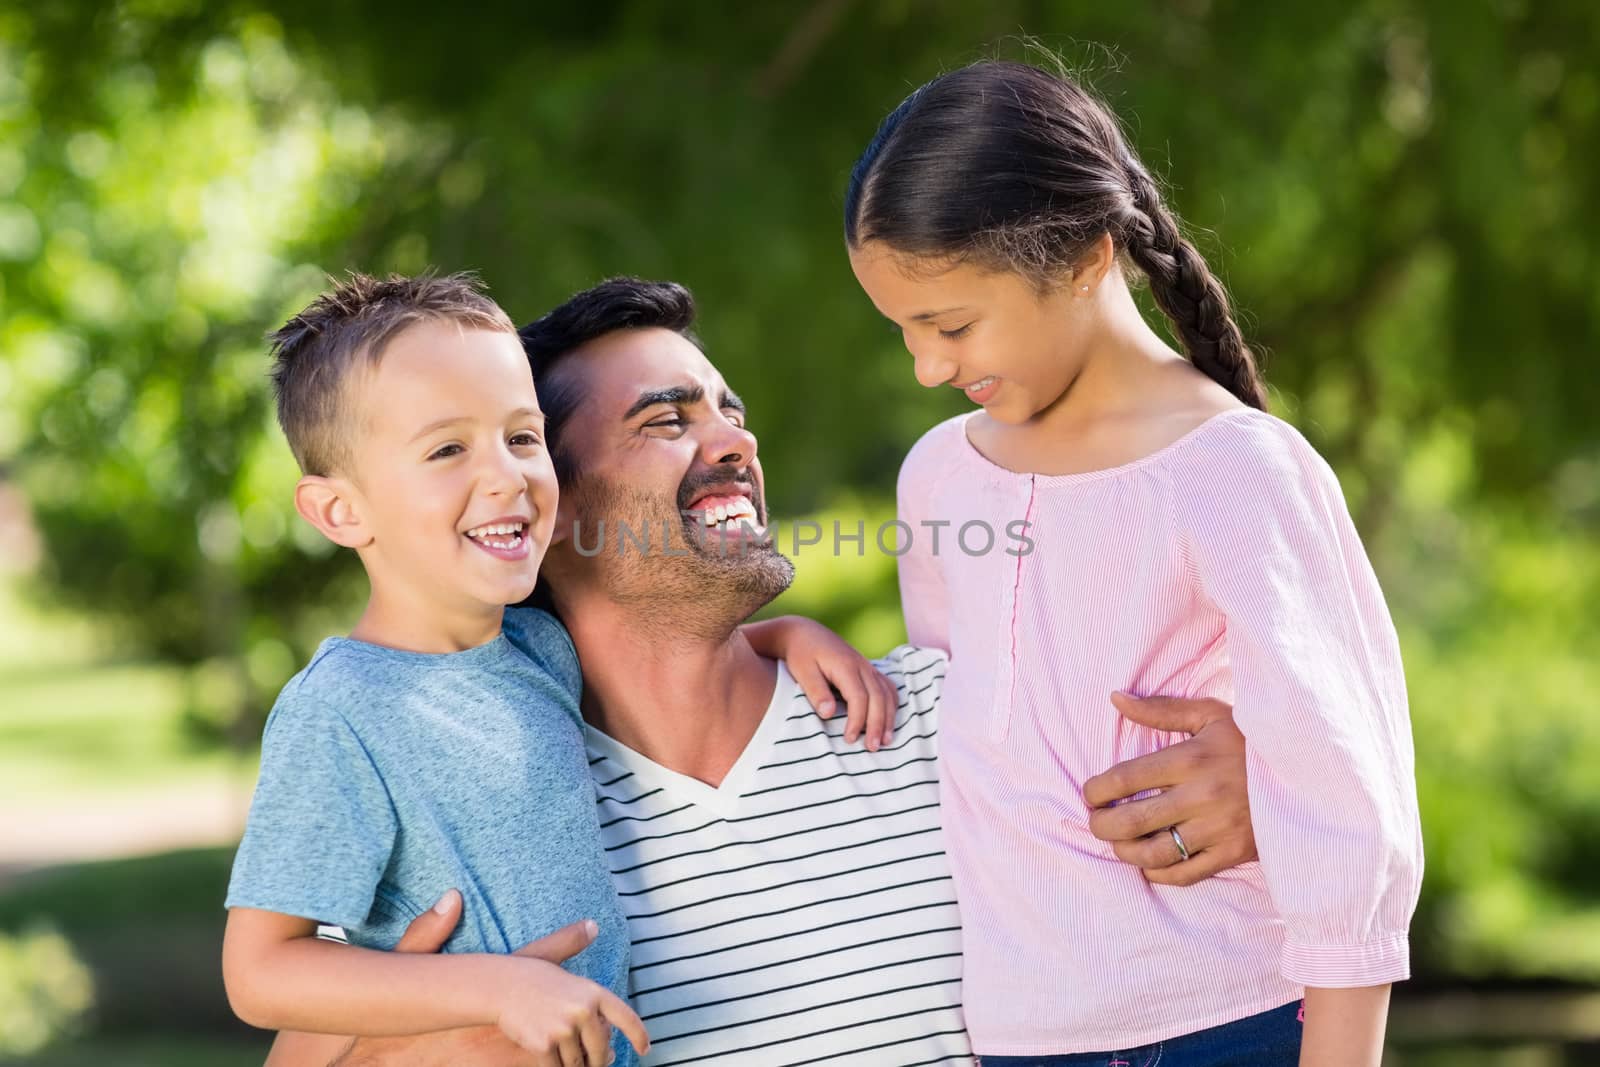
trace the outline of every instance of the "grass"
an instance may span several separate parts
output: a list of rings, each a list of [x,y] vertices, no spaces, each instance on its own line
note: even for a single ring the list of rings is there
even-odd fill
[[[107,662],[103,636],[83,620],[45,611],[26,602],[14,586],[0,581],[0,781],[6,782],[4,806],[41,805],[60,798],[107,794],[155,786],[166,787],[221,777],[246,781],[251,771],[229,752],[198,749],[183,727],[184,675],[179,669],[159,664]]]
[[[258,1041],[156,1036],[146,1037],[131,1036],[112,1039],[91,1039],[67,1042],[46,1049],[36,1054],[8,1062],[29,1067],[103,1067],[113,1063],[119,1067],[259,1067],[265,1056],[267,1044],[265,1039]]]
[[[62,935],[93,978],[92,1026],[99,1033],[189,1032],[205,1036],[249,1033],[234,1019],[226,1003],[220,977],[220,954],[224,912],[222,907],[232,856],[230,847],[183,850],[136,858],[66,865],[25,874],[0,891],[0,934],[47,928]]]
[[[122,1067],[228,1067],[262,1062],[268,1039],[234,1021],[223,996],[219,971],[222,907],[232,849],[196,849],[122,860],[65,865],[23,875],[0,885],[0,936],[44,930],[58,932],[93,979],[93,1006],[73,1037],[26,1057],[0,1061],[51,1067],[110,1064]],[[0,797],[0,840],[6,819],[49,819],[52,808],[103,806],[111,819],[120,799],[222,779],[247,783],[253,768],[231,753],[197,749],[183,725],[185,675],[171,666],[112,661],[102,630],[81,619],[43,610],[25,601],[11,583],[0,578]],[[7,975],[0,974],[0,992],[7,988]]]
[[[133,927],[149,922],[221,926],[223,899],[232,862],[232,848],[199,848],[131,858],[60,866],[25,875],[0,892],[0,930],[17,930],[36,920],[48,920],[72,937],[97,938],[121,928]]]

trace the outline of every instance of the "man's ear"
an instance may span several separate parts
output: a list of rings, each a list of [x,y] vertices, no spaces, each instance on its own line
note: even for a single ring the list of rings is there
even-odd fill
[[[576,519],[575,508],[571,501],[574,494],[567,492],[564,487],[559,493],[552,534],[550,541],[551,546],[563,543],[572,538]]]
[[[349,548],[358,549],[371,544],[373,537],[357,506],[354,488],[345,478],[308,475],[301,478],[296,487],[294,498],[297,512],[334,544]]]

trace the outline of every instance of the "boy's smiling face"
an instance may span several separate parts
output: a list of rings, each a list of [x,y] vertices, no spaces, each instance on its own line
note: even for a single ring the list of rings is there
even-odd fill
[[[446,628],[523,599],[531,592],[553,529],[558,485],[545,443],[544,424],[527,359],[515,334],[426,320],[404,330],[388,344],[375,368],[353,375],[348,403],[356,419],[348,482],[363,530],[359,550],[372,582],[374,604],[387,612],[425,613]]]

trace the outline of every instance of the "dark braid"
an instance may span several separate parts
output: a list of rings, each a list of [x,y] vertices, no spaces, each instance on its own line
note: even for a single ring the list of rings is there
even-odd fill
[[[1243,402],[1258,409],[1266,408],[1266,394],[1254,357],[1232,316],[1228,295],[1195,247],[1181,235],[1177,221],[1162,201],[1154,181],[1139,162],[1130,156],[1124,163],[1133,198],[1121,221],[1121,242],[1130,259],[1148,278],[1153,299],[1178,330],[1184,348],[1192,363]]]
[[[1023,64],[989,61],[953,71],[919,88],[887,117],[853,169],[845,204],[845,234],[852,248],[873,240],[910,255],[971,261],[1024,275],[1045,291],[1071,274],[1094,243],[1108,232],[1125,259],[1148,277],[1155,302],[1171,320],[1191,363],[1246,404],[1264,409],[1267,396],[1253,357],[1233,319],[1227,294],[1193,245],[1186,241],[1148,172],[1131,151],[1113,112],[1069,78]]]

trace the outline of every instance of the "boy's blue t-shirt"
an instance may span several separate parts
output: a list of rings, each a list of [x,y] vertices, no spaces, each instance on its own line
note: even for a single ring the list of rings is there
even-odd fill
[[[507,609],[501,636],[484,646],[452,654],[408,653],[345,638],[329,639],[281,692],[265,728],[259,779],[243,840],[235,858],[226,906],[261,909],[341,926],[352,943],[389,950],[412,921],[453,886],[463,894],[463,918],[444,951],[506,953],[578,920],[592,918],[600,925],[597,940],[564,966],[626,997],[628,990],[628,932],[601,848],[594,786],[588,768],[578,704],[582,676],[571,640],[557,619],[534,609]]]

